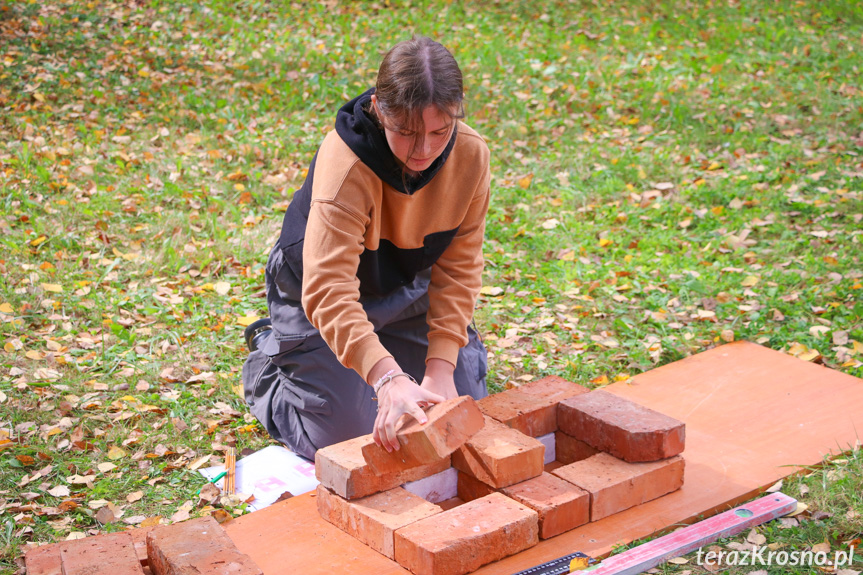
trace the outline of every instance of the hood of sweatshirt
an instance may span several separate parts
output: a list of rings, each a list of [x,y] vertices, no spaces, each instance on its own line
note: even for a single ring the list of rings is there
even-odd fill
[[[452,136],[446,147],[439,157],[425,170],[412,177],[403,173],[402,167],[391,151],[382,130],[378,127],[368,112],[374,87],[344,105],[337,113],[336,122],[336,131],[341,138],[358,157],[367,166],[383,181],[398,191],[410,195],[429,183],[444,164],[454,146],[457,135],[457,129],[453,130]]]

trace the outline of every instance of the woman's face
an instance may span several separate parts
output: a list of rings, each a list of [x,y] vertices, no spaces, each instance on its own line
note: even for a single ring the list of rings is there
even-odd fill
[[[411,172],[420,172],[428,168],[442,153],[450,139],[455,122],[454,118],[433,106],[425,108],[422,115],[423,125],[421,134],[406,127],[400,126],[393,120],[383,115],[377,105],[377,98],[372,94],[372,102],[375,107],[377,115],[383,124],[387,142],[394,156]]]

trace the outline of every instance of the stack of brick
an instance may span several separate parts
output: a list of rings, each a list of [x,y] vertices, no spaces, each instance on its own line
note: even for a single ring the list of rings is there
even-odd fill
[[[558,406],[557,457],[564,465],[553,470],[552,473],[590,493],[590,520],[595,521],[662,496],[680,488],[683,484],[684,460],[680,455],[685,445],[685,427],[683,423],[670,417],[603,390],[596,390],[563,400]]]
[[[317,491],[317,506],[322,517],[418,575],[460,575],[533,546],[538,542],[539,518],[538,513],[522,503],[498,493],[491,493],[447,511],[398,485],[436,474],[449,467],[468,470],[485,470],[484,478],[502,487],[520,481],[526,473],[520,468],[528,465],[528,477],[542,474],[544,450],[542,443],[484,417],[473,398],[461,397],[430,407],[426,424],[411,423],[398,432],[399,450],[387,453],[366,436],[319,450],[316,455],[316,471],[320,484]],[[502,436],[496,444],[487,431],[492,428]]]
[[[215,519],[208,516],[171,525],[101,535],[34,548],[25,553],[25,564],[27,575],[184,575],[194,573],[200,575],[264,575],[251,559],[239,551]]]
[[[427,425],[411,424],[398,434],[402,450],[387,454],[367,436],[320,450],[316,462],[319,481],[318,508],[324,518],[417,574],[458,575],[532,546],[539,539],[548,538],[674,491],[683,484],[683,423],[604,391],[592,391],[557,377],[547,378],[485,398],[475,404],[470,398],[460,398],[431,408]],[[445,484],[456,470],[456,500],[441,501]],[[557,459],[549,465],[546,450],[550,443]]]

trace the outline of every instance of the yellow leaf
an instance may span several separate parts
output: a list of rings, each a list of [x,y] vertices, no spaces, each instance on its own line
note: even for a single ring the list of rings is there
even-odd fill
[[[602,375],[602,376],[592,379],[591,382],[592,383],[596,385],[605,385],[609,383],[609,379],[606,375]]]
[[[504,290],[502,288],[495,286],[483,286],[480,291],[483,295],[496,296],[503,294]]]
[[[30,350],[25,353],[26,357],[33,360],[40,360],[44,359],[45,355],[45,354],[39,351],[35,350]]]
[[[808,509],[808,505],[802,502],[798,501],[797,504],[795,511],[794,511],[785,516],[788,517],[793,517],[797,515],[802,513]]]
[[[247,315],[249,316],[239,317],[237,320],[238,324],[242,326],[246,327],[250,325],[259,319],[260,319],[258,315]]]
[[[668,560],[668,564],[669,563],[677,565],[681,565],[689,563],[688,559],[684,557],[676,557]]]
[[[859,353],[863,353],[863,343],[860,342],[855,340],[852,340],[852,346],[854,355],[855,354]]]
[[[109,450],[107,456],[110,460],[114,461],[122,458],[127,455],[125,451],[121,448],[116,446],[112,446]]]
[[[518,180],[518,185],[523,189],[528,189],[531,183],[534,176],[533,173],[531,173]]]
[[[8,342],[4,344],[4,351],[8,353],[14,353],[17,349],[21,349],[16,347],[12,342]]]
[[[30,245],[34,247],[36,247],[43,243],[48,238],[44,235],[41,235],[35,239],[30,241]]]
[[[759,280],[760,279],[754,276],[748,276],[742,281],[741,285],[744,287],[753,287],[758,284]]]
[[[150,73],[146,68],[143,68],[137,72],[138,76],[145,78],[149,77]]]
[[[6,302],[1,304],[0,305],[0,313],[9,314],[13,314],[14,312],[12,307],[10,303]]]
[[[800,354],[808,352],[809,350],[807,346],[803,344],[798,343],[794,343],[789,349],[787,353],[793,356],[799,356]]]
[[[585,557],[577,557],[573,558],[570,562],[569,568],[570,572],[578,571],[583,570],[588,568],[589,564],[589,559],[586,555]]]
[[[34,92],[32,96],[34,100],[44,103],[45,99],[45,97],[42,93],[38,92]]]
[[[721,164],[717,162],[713,162],[706,168],[710,171],[717,170],[722,168]]]
[[[812,362],[816,361],[822,357],[820,353],[815,349],[808,350],[809,351],[799,355],[798,358],[805,361]]]
[[[63,291],[63,287],[61,285],[57,284],[42,283],[41,285],[42,289],[48,292],[60,293]]]
[[[599,241],[599,246],[601,247],[605,247],[609,246],[613,244],[613,241],[606,238],[601,238]]]

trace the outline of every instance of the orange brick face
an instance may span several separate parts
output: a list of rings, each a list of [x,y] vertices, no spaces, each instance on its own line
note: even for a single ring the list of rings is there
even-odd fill
[[[597,449],[629,462],[644,462],[665,459],[681,453],[684,449],[685,427],[682,422],[606,391],[598,390],[570,398],[560,403],[558,410],[558,424],[561,431],[586,443]]]
[[[391,559],[394,558],[394,532],[398,529],[420,520],[442,512],[441,508],[399,487],[380,493],[351,501],[342,498],[319,484],[316,498],[319,512],[323,518]]]
[[[561,431],[555,432],[556,452],[556,460],[565,465],[586,459],[600,452],[597,449]]]
[[[557,416],[557,406],[560,401],[588,392],[587,388],[555,376],[549,376],[539,380],[483,398],[478,403],[484,414],[532,437],[537,437],[553,432],[558,429]]]
[[[540,475],[543,471],[544,457],[544,446],[536,439],[488,418],[485,427],[452,455],[452,465],[461,472],[466,473],[495,488],[505,487]]]
[[[363,445],[362,450],[366,462],[379,474],[400,472],[418,466],[430,464],[448,456],[463,444],[483,427],[483,417],[475,401],[470,396],[461,396],[433,406],[426,412],[428,420],[424,425],[412,420],[397,433],[400,449],[390,452],[373,443]]]
[[[29,549],[25,554],[25,567],[27,575],[62,575],[62,571],[60,553],[60,543],[55,544],[45,545]]]
[[[205,517],[154,529],[147,536],[147,550],[150,569],[156,575],[220,575],[227,573],[234,575],[264,575],[251,558],[238,550],[219,524],[210,516]]]
[[[492,487],[469,474],[458,471],[457,488],[458,498],[465,502],[475,500],[495,492],[496,490]]]
[[[676,490],[682,486],[684,473],[684,460],[679,455],[662,461],[642,463],[628,463],[605,453],[600,453],[587,459],[558,468],[551,473],[581,488],[590,493],[590,521],[596,521],[613,514],[646,502]]]
[[[417,575],[462,575],[473,571],[484,565],[529,548],[538,542],[538,514],[529,508],[498,493],[489,495],[395,531],[395,554],[397,562]]]
[[[582,489],[549,473],[544,473],[538,477],[526,481],[503,489],[503,494],[537,511],[539,518],[540,538],[547,539],[584,524],[588,522],[590,517],[590,494]]]
[[[321,483],[342,497],[349,499],[355,499],[391,489],[407,482],[414,481],[441,472],[450,467],[450,458],[446,457],[428,465],[412,468],[405,471],[378,475],[365,461],[362,451],[362,446],[373,442],[371,435],[366,435],[318,450],[315,459],[316,477]]]
[[[132,537],[127,533],[107,534],[61,544],[60,553],[63,575],[143,575],[143,570],[135,552]]]

